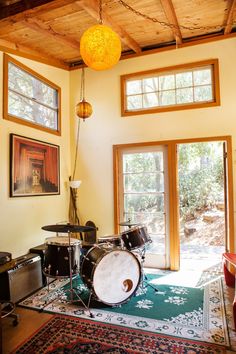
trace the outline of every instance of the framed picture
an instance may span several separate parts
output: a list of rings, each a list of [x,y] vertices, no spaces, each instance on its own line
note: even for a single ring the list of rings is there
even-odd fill
[[[59,154],[59,146],[32,139],[14,134],[10,134],[10,197],[27,196],[51,195],[60,194],[59,161],[60,161]]]

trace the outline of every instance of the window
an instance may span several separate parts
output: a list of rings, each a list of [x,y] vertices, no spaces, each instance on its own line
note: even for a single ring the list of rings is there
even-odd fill
[[[138,73],[125,75],[121,76],[121,96],[122,116],[150,113],[162,111],[197,108],[220,105],[219,88],[218,59],[207,61],[154,70]]]
[[[60,136],[60,88],[48,80],[16,60],[5,54],[4,57],[4,109],[3,114],[4,118],[12,121],[30,126],[56,134]]]

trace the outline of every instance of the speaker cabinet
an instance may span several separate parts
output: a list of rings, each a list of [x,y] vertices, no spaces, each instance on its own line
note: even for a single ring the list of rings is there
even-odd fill
[[[10,269],[5,272],[0,274],[0,298],[4,300],[9,300],[15,303],[21,300],[37,290],[43,286],[42,280],[41,259],[39,255],[31,254],[26,255],[15,259],[16,262],[14,268]]]

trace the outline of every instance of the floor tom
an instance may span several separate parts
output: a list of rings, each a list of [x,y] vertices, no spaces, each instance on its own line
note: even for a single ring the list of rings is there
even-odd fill
[[[81,241],[70,237],[70,246],[68,237],[49,237],[51,238],[46,238],[45,242],[46,246],[44,263],[43,270],[45,275],[49,277],[62,278],[70,277],[69,254],[70,251],[71,257],[71,267],[72,275],[76,275],[79,271],[80,265],[80,247]]]

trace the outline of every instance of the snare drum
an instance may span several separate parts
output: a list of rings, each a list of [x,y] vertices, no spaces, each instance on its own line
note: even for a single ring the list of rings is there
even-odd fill
[[[109,243],[115,246],[120,247],[121,245],[121,240],[120,235],[110,235],[112,236],[108,236],[100,237],[98,239],[98,244]]]
[[[131,228],[121,233],[121,238],[124,243],[125,248],[129,250],[133,250],[144,246],[147,243],[151,242],[151,239],[147,231],[147,228],[144,226],[137,226],[132,228]]]
[[[94,293],[98,301],[111,306],[122,303],[128,300],[136,290],[139,285],[141,278],[141,267],[137,258],[130,252],[126,250],[116,249],[109,249],[98,246],[96,246],[89,250],[82,263],[81,268],[81,277],[84,282]]]
[[[46,247],[44,263],[43,270],[44,274],[49,277],[61,278],[70,277],[69,252],[71,252],[71,265],[72,275],[79,273],[80,261],[80,246],[81,242],[79,240],[72,238],[70,240],[70,247],[69,244],[69,237],[51,237],[45,239]]]

